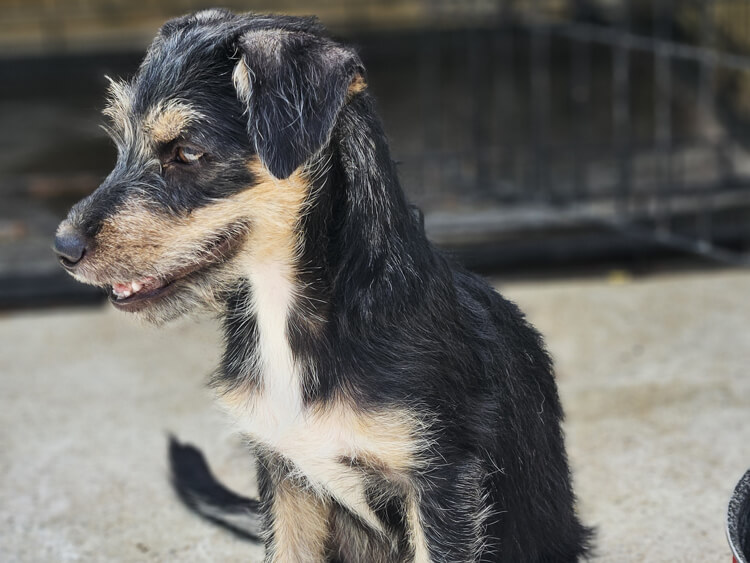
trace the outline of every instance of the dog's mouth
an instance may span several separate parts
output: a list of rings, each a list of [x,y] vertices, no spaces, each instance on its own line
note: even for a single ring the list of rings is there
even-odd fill
[[[220,237],[196,260],[185,266],[172,271],[169,275],[162,279],[149,276],[128,282],[112,284],[109,296],[110,301],[117,309],[128,312],[137,312],[175,292],[180,282],[199,275],[209,268],[227,261],[237,252],[244,238],[246,231],[242,230],[234,234]]]
[[[180,277],[175,277],[167,281],[160,281],[152,277],[147,277],[142,279],[125,283],[116,283],[112,285],[110,295],[110,300],[114,306],[121,310],[130,311],[137,311],[150,302],[154,300],[165,296],[172,291],[174,284]]]

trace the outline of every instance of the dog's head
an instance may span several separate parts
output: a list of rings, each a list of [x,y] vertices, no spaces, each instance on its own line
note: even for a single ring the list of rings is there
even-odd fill
[[[329,140],[342,106],[363,87],[363,69],[357,54],[325,37],[313,19],[249,15],[237,16],[223,10],[210,10],[170,21],[160,30],[135,77],[130,82],[111,82],[109,105],[105,111],[110,121],[108,129],[118,148],[117,166],[94,193],[74,206],[58,229],[54,247],[64,267],[78,280],[110,289],[112,303],[121,310],[142,313],[148,320],[162,321],[193,309],[195,305],[219,303],[223,290],[236,284],[249,260],[292,260],[298,243],[298,222],[309,200],[309,166]]]

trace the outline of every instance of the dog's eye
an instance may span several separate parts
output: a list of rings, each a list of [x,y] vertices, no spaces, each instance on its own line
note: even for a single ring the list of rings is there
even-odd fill
[[[187,164],[192,164],[198,161],[202,157],[204,153],[196,149],[189,147],[178,147],[175,156],[175,160],[182,163]]]

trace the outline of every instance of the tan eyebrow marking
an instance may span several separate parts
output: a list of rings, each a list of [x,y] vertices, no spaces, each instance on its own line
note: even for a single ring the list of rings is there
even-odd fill
[[[203,115],[188,104],[178,100],[173,100],[165,103],[161,102],[152,108],[148,113],[144,119],[143,124],[144,131],[146,131],[154,142],[158,143],[169,142],[180,136],[190,125],[196,121],[203,119]]]

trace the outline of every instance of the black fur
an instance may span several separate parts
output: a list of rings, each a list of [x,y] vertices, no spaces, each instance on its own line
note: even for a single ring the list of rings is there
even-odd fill
[[[225,528],[240,537],[254,541],[260,540],[257,528],[245,528],[233,523],[230,517],[234,515],[244,518],[259,512],[259,504],[257,500],[240,496],[221,485],[212,474],[201,452],[191,445],[179,443],[173,436],[169,439],[169,455],[172,485],[180,498],[190,509],[201,513],[204,517]]]
[[[133,120],[160,100],[178,97],[193,102],[207,117],[176,142],[197,144],[210,155],[198,168],[161,173],[121,141],[119,164],[99,192],[77,207],[72,217],[93,237],[102,218],[113,213],[134,183],[150,186],[150,205],[170,213],[187,213],[253,184],[244,163],[255,153],[276,178],[285,179],[303,164],[312,180],[311,203],[299,224],[301,249],[296,271],[299,293],[286,324],[289,345],[301,372],[304,401],[308,408],[321,408],[342,397],[363,413],[387,407],[426,419],[424,464],[409,475],[410,486],[420,491],[420,509],[432,561],[574,561],[587,553],[591,532],[577,520],[561,425],[562,413],[550,361],[540,337],[517,308],[479,278],[457,266],[433,248],[403,194],[373,100],[367,92],[348,92],[348,86],[365,72],[355,52],[328,39],[313,20],[271,16],[236,16],[222,10],[167,22],[153,44],[134,82]],[[247,510],[267,511],[278,483],[297,475],[292,462],[258,445],[261,503],[235,496],[216,483],[198,452],[172,442],[173,485],[187,505],[226,525],[235,527],[216,515],[216,507],[224,505],[230,513]],[[260,337],[257,318],[245,305],[254,288],[243,278],[223,292],[226,350],[215,385],[236,390],[258,375],[247,371]],[[403,491],[376,468],[365,467],[372,508],[393,535],[398,552],[393,558],[408,558]],[[363,537],[368,533],[344,508],[336,507],[331,517],[333,544],[347,525]],[[330,548],[329,560],[376,560],[375,555],[353,554],[343,539]],[[244,65],[251,77],[251,91],[237,94],[230,79],[236,64]],[[383,561],[391,557],[374,536],[367,540]],[[162,163],[173,148],[155,148]],[[341,459],[342,467],[356,467],[355,460]],[[248,32],[268,31],[269,37]]]

